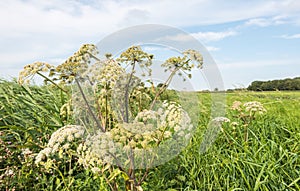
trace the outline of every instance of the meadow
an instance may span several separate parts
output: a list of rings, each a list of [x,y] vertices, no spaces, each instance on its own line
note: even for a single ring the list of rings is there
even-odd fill
[[[212,145],[205,153],[200,152],[200,146],[210,118],[211,94],[198,92],[201,115],[197,128],[187,147],[177,156],[169,162],[150,169],[147,179],[142,184],[143,190],[167,190],[171,191],[180,190],[292,190],[300,190],[300,92],[255,92],[239,91],[226,93],[226,117],[234,122],[236,118],[235,114],[230,108],[234,101],[239,101],[243,103],[250,101],[257,101],[262,103],[267,112],[258,116],[247,125],[248,131],[247,141],[244,138],[245,130],[242,125],[233,126],[229,123],[225,124]],[[61,91],[51,86],[22,86],[14,81],[0,80],[0,190],[111,190],[104,178],[115,178],[108,174],[97,175],[77,164],[75,156],[69,164],[61,162],[59,166],[55,166],[49,171],[35,164],[34,159],[39,151],[44,148],[54,131],[65,125],[74,123],[73,117],[60,110],[70,98]]]

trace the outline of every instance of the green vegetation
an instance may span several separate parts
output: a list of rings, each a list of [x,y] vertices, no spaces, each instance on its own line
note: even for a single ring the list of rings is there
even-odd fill
[[[50,175],[56,174],[61,178],[55,180],[59,187],[63,184],[68,190],[75,180],[71,175],[91,171],[94,177],[101,179],[100,190],[109,188],[115,191],[120,190],[143,191],[142,185],[146,179],[152,167],[165,162],[177,155],[190,139],[195,127],[183,105],[177,101],[177,96],[173,97],[168,88],[174,76],[178,75],[184,81],[192,77],[191,70],[195,67],[202,68],[203,60],[201,54],[194,50],[189,50],[182,52],[182,56],[172,57],[166,60],[161,66],[164,70],[167,77],[160,86],[156,86],[152,77],[152,62],[153,56],[145,52],[138,46],[133,46],[124,51],[116,60],[109,55],[104,60],[97,57],[97,46],[90,44],[85,44],[62,64],[55,66],[42,62],[37,62],[26,65],[19,75],[18,83],[29,92],[28,85],[33,76],[38,75],[44,79],[45,84],[49,83],[60,92],[60,98],[67,97],[62,106],[58,108],[60,118],[75,119],[65,125],[61,124],[59,128],[51,134],[46,142],[40,146],[40,150],[37,154],[28,148],[22,150],[21,155],[24,155],[24,164],[34,160],[34,166],[38,168],[40,172]],[[10,176],[14,174],[15,165],[12,169],[7,168],[4,175]],[[33,101],[31,108],[39,104]],[[69,175],[68,179],[64,178],[67,173]],[[147,80],[141,81],[144,76]],[[34,99],[34,94],[29,96]],[[141,74],[136,73],[141,70]],[[172,100],[167,98],[172,96]]]
[[[230,107],[234,101],[246,102],[251,101],[260,101],[268,112],[257,117],[248,127],[249,135],[246,143],[244,139],[244,128],[238,124],[235,128],[229,122],[223,125],[224,131],[219,134],[216,141],[206,153],[201,154],[199,150],[203,136],[210,118],[210,106],[211,102],[209,93],[198,93],[201,112],[200,123],[189,145],[174,159],[162,165],[151,169],[146,180],[142,185],[143,190],[300,190],[300,185],[300,92],[235,92],[227,94],[228,117],[233,123],[236,119]],[[78,165],[71,166],[73,172],[69,171],[70,163],[66,163],[50,172],[46,172],[41,166],[36,166],[33,158],[46,144],[55,130],[67,124],[72,124],[73,120],[59,111],[69,98],[59,90],[50,86],[37,87],[33,86],[21,86],[14,82],[1,81],[0,86],[0,139],[1,143],[0,152],[0,190],[111,190],[102,176],[97,176],[93,172]],[[71,163],[76,164],[76,156]],[[110,178],[111,174],[105,174]]]
[[[256,81],[252,82],[250,86],[247,88],[248,90],[257,91],[271,91],[280,90],[278,91],[287,90],[292,91],[296,90],[300,90],[300,77],[298,77],[291,79],[289,78],[281,80],[277,80],[261,81]]]
[[[300,173],[299,142],[300,137],[299,130],[300,114],[298,110],[300,105],[299,92],[229,92],[226,105],[221,98],[224,92],[180,92],[167,89],[176,74],[184,80],[192,77],[191,71],[194,66],[201,68],[203,63],[201,54],[193,50],[183,51],[183,56],[169,58],[161,65],[165,70],[167,78],[165,82],[156,86],[152,79],[152,72],[151,68],[153,56],[143,51],[140,47],[134,46],[125,51],[115,60],[108,55],[104,61],[96,57],[97,49],[94,45],[86,44],[59,66],[53,66],[47,63],[39,62],[27,65],[21,73],[17,82],[0,81],[0,190],[123,190],[131,191],[156,190],[299,190]],[[46,83],[42,86],[27,85],[35,74],[43,77]],[[226,106],[226,115],[219,107]],[[142,71],[140,77],[136,71]],[[141,80],[146,76],[146,81]]]

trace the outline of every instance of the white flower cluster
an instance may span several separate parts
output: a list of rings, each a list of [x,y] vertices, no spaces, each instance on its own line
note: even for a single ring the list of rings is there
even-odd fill
[[[81,143],[77,148],[78,160],[79,164],[80,164],[96,173],[100,172],[102,166],[112,163],[116,158],[125,153],[129,153],[132,148],[136,154],[141,153],[145,149],[150,152],[152,148],[159,146],[159,144],[173,136],[181,137],[185,140],[190,138],[192,128],[191,121],[188,115],[178,103],[165,101],[157,111],[147,110],[138,113],[133,121],[129,123],[121,123],[115,124],[113,128],[105,132],[99,131],[86,137],[85,142]],[[36,158],[36,163],[40,163],[44,158],[49,156],[53,153],[59,151],[59,148],[69,147],[67,145],[76,138],[80,138],[84,133],[84,129],[80,126],[66,126],[53,133],[46,148],[42,150]],[[48,159],[43,165],[50,165],[54,162]],[[123,154],[118,152],[124,152]]]
[[[225,117],[217,117],[212,120],[213,121],[220,123],[229,123],[230,121],[231,120]]]
[[[102,85],[100,86],[104,87],[108,84],[110,88],[113,88],[115,84],[121,75],[125,73],[125,70],[115,61],[111,59],[108,59],[108,60],[97,62],[90,67],[89,68],[86,72],[86,76],[87,74],[92,82],[97,82],[98,84],[96,85]]]
[[[193,129],[193,125],[191,124],[191,120],[187,112],[179,105],[174,102],[170,102],[164,101],[163,106],[163,110],[160,111],[161,115],[162,126],[167,126],[170,131],[179,135],[180,136],[185,136],[186,139],[189,139],[191,135],[190,133]]]
[[[88,65],[91,61],[91,58],[95,58],[95,56],[98,52],[97,48],[95,45],[91,44],[85,44],[80,47],[81,48],[70,57],[62,64],[58,65],[55,69],[55,72],[48,74],[51,76],[58,74],[60,79],[64,80],[62,81],[72,82],[75,78],[80,76],[83,77],[82,74],[84,74],[88,67]]]
[[[66,141],[68,142],[72,142],[75,138],[80,138],[83,136],[84,132],[84,127],[75,125],[68,125],[59,129],[52,134],[50,139],[48,143],[48,147],[57,148],[55,147],[59,146]],[[55,150],[54,148],[53,150]]]
[[[152,71],[150,67],[152,64],[153,55],[144,52],[140,46],[132,46],[122,53],[118,59],[116,60],[127,65],[133,65],[137,63],[142,71],[142,76],[146,76],[147,73],[150,77],[152,72]]]
[[[113,138],[114,141],[120,144],[119,146],[123,149],[127,151],[131,148],[136,149],[142,149],[142,148],[146,149],[150,147],[150,143],[154,143],[154,137],[157,137],[158,132],[154,127],[153,129],[153,124],[145,124],[142,122],[134,122],[130,123],[125,123],[119,124],[117,128],[112,129],[111,131]]]
[[[47,158],[53,154],[57,153],[58,151],[62,152],[62,150],[65,150],[69,149],[73,141],[76,139],[82,138],[82,135],[83,137],[85,131],[83,127],[82,126],[72,125],[68,125],[59,129],[52,134],[46,148],[45,148],[39,152],[35,159],[35,164],[40,164],[47,156]]]
[[[138,100],[151,101],[152,98],[150,97],[149,92],[147,92],[145,87],[141,85],[137,85],[139,86],[135,87],[131,94],[131,97],[133,97]],[[132,103],[138,105],[139,103],[139,101],[134,102]]]
[[[213,123],[216,127],[220,127],[221,131],[224,131],[222,127],[222,124],[225,123],[229,123],[230,121],[231,120],[225,117],[217,117],[212,120],[212,125]]]
[[[112,135],[110,132],[103,132],[99,130],[95,134],[89,135],[88,136],[85,142],[80,144],[77,148],[77,153],[79,157],[78,162],[82,165],[87,169],[91,169],[94,173],[99,173],[104,165],[109,166],[110,166],[117,155],[117,148],[121,148],[122,144],[114,142]]]
[[[99,130],[98,130],[96,134],[92,135],[89,135],[86,140],[86,145],[91,148],[91,152],[97,155],[103,162],[108,163],[112,162],[113,158],[112,159],[112,155],[114,155],[116,151],[116,146],[113,140],[110,132],[103,132]]]
[[[6,176],[11,176],[15,175],[15,172],[11,169],[7,168],[7,169],[4,174]]]
[[[237,126],[242,125],[245,127],[245,126],[249,125],[250,122],[255,119],[255,115],[259,114],[260,115],[261,115],[268,111],[264,108],[263,104],[257,101],[253,101],[247,102],[243,104],[242,102],[238,101],[234,101],[230,109],[235,112],[234,113],[233,117],[237,118],[237,121],[233,121],[231,124],[234,130]]]
[[[245,107],[245,111],[250,112],[252,114],[257,112],[258,114],[262,114],[266,112],[266,110],[263,105],[259,102],[255,101],[250,101],[252,102],[248,102],[243,105]]]
[[[77,154],[79,155],[78,163],[82,165],[83,165],[83,167],[87,169],[89,168],[95,173],[99,172],[100,171],[99,166],[100,168],[103,164],[102,160],[99,157],[92,149],[93,148],[88,146],[84,143],[82,143],[78,146],[77,150]]]
[[[32,77],[38,72],[46,72],[53,68],[50,64],[42,62],[34,62],[36,63],[26,65],[23,70],[19,73],[18,83],[22,84],[25,83],[29,83],[29,82],[28,78]]]
[[[103,132],[99,131],[96,133],[87,137],[86,142],[80,145],[77,150],[79,157],[79,163],[83,165],[85,168],[89,168],[98,173],[100,165],[110,164],[115,161],[115,157],[119,157],[133,149],[137,158],[139,153],[143,153],[142,151],[146,149],[149,153],[153,148],[159,146],[160,143],[170,138],[174,135],[185,139],[189,139],[191,135],[190,131],[192,130],[191,120],[186,112],[181,107],[181,106],[173,102],[164,102],[161,108],[156,111],[149,110],[145,110],[137,114],[137,115],[133,121],[129,123],[119,123],[108,132]],[[124,152],[123,154],[118,152]]]
[[[234,101],[230,109],[232,110],[241,111],[241,108],[242,102],[238,101]]]
[[[247,102],[243,104],[239,101],[234,101],[230,109],[235,111],[242,112],[247,112],[251,115],[256,114],[254,113],[262,114],[266,112],[266,110],[263,105],[259,102],[257,101],[253,101]]]
[[[197,68],[202,68],[203,64],[203,58],[201,54],[199,54],[201,53],[195,50],[190,49],[185,51],[184,50],[183,54],[190,57],[190,59],[197,62]]]
[[[137,122],[143,122],[144,124],[155,123],[153,122],[158,122],[159,117],[159,113],[155,111],[151,110],[143,110],[143,111],[138,113],[137,116],[136,116],[134,121]]]
[[[114,140],[121,143],[124,147],[128,148],[147,149],[157,145],[161,142],[172,137],[174,135],[176,135],[188,139],[191,137],[191,133],[193,126],[190,119],[188,115],[181,107],[181,106],[173,102],[164,102],[161,108],[156,111],[149,110],[145,110],[137,114],[135,120],[131,123],[126,123],[120,124],[118,128],[112,129],[112,133]]]
[[[31,155],[34,153],[28,148],[24,148],[26,149],[22,149],[22,155],[27,156]]]

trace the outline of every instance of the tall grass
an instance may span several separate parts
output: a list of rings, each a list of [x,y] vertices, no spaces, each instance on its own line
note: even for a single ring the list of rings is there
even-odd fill
[[[243,140],[243,129],[234,129],[229,125],[224,126],[224,133],[220,133],[216,141],[206,153],[200,154],[200,145],[210,117],[211,97],[209,93],[198,93],[200,116],[198,127],[187,148],[180,153],[177,157],[165,164],[154,168],[149,172],[149,176],[142,186],[144,190],[249,190],[300,190],[300,92],[261,92],[257,93],[247,92],[236,92],[227,94],[227,107],[235,101],[260,101],[267,110],[266,114],[256,119],[249,127],[249,138],[247,144]],[[1,142],[0,151],[0,190],[109,190],[104,179],[76,165],[73,175],[63,169],[59,169],[51,174],[42,171],[22,152],[27,148],[34,152],[40,151],[49,139],[52,132],[64,125],[73,123],[72,118],[61,115],[60,108],[66,103],[69,98],[66,94],[49,86],[40,87],[36,86],[27,87],[18,85],[14,82],[1,81],[0,82],[0,138]],[[228,112],[227,117],[232,119],[232,114]],[[10,169],[14,174],[8,174]]]
[[[242,130],[234,136],[234,130],[229,128],[224,130],[232,143],[228,143],[223,134],[220,134],[214,145],[205,154],[200,154],[199,148],[207,121],[202,121],[188,148],[181,153],[182,154],[169,163],[156,168],[149,179],[149,190],[237,190],[300,190],[300,114],[299,110],[300,106],[300,92],[267,92],[269,93],[236,92],[227,95],[227,105],[230,105],[234,100],[245,101],[255,100],[262,102],[269,112],[253,122],[249,128],[250,132],[248,144],[243,143],[243,134]],[[206,101],[209,100],[207,94],[201,94],[202,97],[207,97]],[[211,104],[205,101],[207,108]]]
[[[62,94],[50,87],[32,87],[20,86],[14,82],[9,82],[1,80],[0,83],[0,118],[1,142],[2,142],[0,151],[1,155],[0,173],[3,174],[11,169],[14,172],[11,177],[3,176],[1,178],[0,189],[9,188],[30,189],[34,184],[38,183],[39,176],[38,171],[35,171],[31,168],[36,168],[30,163],[24,164],[22,152],[22,149],[28,148],[34,152],[38,152],[49,138],[52,132],[56,129],[67,123],[67,120],[60,116],[60,109],[67,99],[66,95]]]

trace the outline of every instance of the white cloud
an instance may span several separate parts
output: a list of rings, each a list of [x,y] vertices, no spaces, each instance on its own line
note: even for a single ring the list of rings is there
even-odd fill
[[[233,31],[225,31],[223,32],[202,32],[194,33],[190,34],[192,35],[199,40],[204,42],[217,41],[221,40],[228,37],[237,35],[237,32]]]
[[[280,36],[281,38],[288,39],[299,39],[300,37],[300,33],[298,34],[288,35],[284,35]]]
[[[192,41],[195,39],[199,40],[202,42],[207,42],[218,41],[223,40],[223,39],[228,37],[237,35],[238,33],[234,31],[225,31],[221,32],[202,32],[186,34],[182,33],[174,35],[169,35],[162,38],[164,39],[157,39],[157,41],[164,40],[169,40],[179,42],[187,42]]]
[[[148,1],[130,1],[106,0],[100,1],[92,0],[86,1],[70,0],[66,1],[56,0],[47,1],[33,0],[11,0],[9,1],[0,1],[0,50],[1,54],[0,59],[0,65],[7,67],[21,69],[20,66],[37,59],[53,59],[68,56],[78,49],[81,44],[90,42],[95,43],[105,36],[121,28],[139,24],[155,23],[156,24],[165,24],[177,27],[189,27],[230,22],[244,20],[250,20],[249,22],[265,25],[267,21],[250,19],[269,17],[277,17],[273,15],[282,15],[289,19],[299,19],[300,2],[296,0],[277,1],[273,0],[269,1],[262,1],[256,0],[250,1],[200,0],[192,0],[185,2],[180,0]],[[196,38],[205,42],[216,41],[238,34],[233,31],[224,31],[222,32],[204,32],[191,34]],[[191,37],[177,36],[177,40],[186,41]],[[276,19],[281,21],[285,19]]]
[[[22,36],[28,33],[41,33],[45,34],[54,33],[58,35],[83,36],[87,36],[97,34],[107,34],[121,27],[145,23],[149,23],[166,24],[180,27],[187,26],[213,24],[264,17],[274,15],[286,14],[290,10],[295,10],[291,13],[296,13],[297,1],[285,1],[281,2],[269,1],[253,1],[246,3],[243,1],[237,2],[202,0],[192,0],[187,3],[177,0],[153,1],[113,1],[109,0],[97,1],[88,1],[89,3],[80,3],[80,1],[61,1],[57,0],[47,1],[30,0],[26,1],[16,0],[11,0],[7,2],[0,1],[0,13],[1,29],[0,34],[7,36]],[[265,24],[266,21],[259,19],[248,21],[254,23]],[[232,11],[232,7],[235,7],[235,11]]]
[[[164,1],[159,1],[159,3],[152,1],[145,3],[145,1],[142,1],[144,5],[148,7],[148,11],[150,12],[149,17],[150,22],[154,20],[160,23],[168,23],[171,25],[181,26],[202,25],[213,24],[237,21],[263,17],[271,17],[275,15],[283,15],[298,14],[299,9],[294,8],[298,6],[297,0],[276,1],[272,0],[268,1],[263,1],[255,0],[246,2],[241,0],[239,1],[211,0],[191,0],[185,3],[179,0],[168,0]]]
[[[245,26],[256,26],[265,27],[273,25],[277,25],[284,24],[291,22],[289,17],[288,16],[280,15],[278,16],[276,16],[268,18],[256,18],[248,20],[245,24]]]
[[[217,51],[221,49],[220,48],[211,46],[206,46],[206,49],[211,52],[213,51]]]
[[[191,34],[187,34],[179,33],[181,34],[172,35],[168,35],[162,38],[156,39],[156,41],[167,40],[179,42],[185,42],[192,41],[194,40],[193,36],[189,35]]]
[[[75,36],[88,36],[97,32],[103,33],[116,29],[116,25],[121,18],[123,18],[120,11],[116,12],[113,17],[109,17],[113,13],[108,13],[110,10],[102,12],[91,6],[79,4],[74,1],[19,1],[13,0],[5,3],[0,3],[1,29],[0,34],[10,37],[24,37],[24,35],[45,34],[55,34],[58,36],[74,37]],[[110,9],[109,5],[107,5],[106,9]]]
[[[255,19],[251,19],[244,24],[247,25],[255,25],[263,27],[271,25],[270,21],[266,19],[262,18],[259,18]]]

